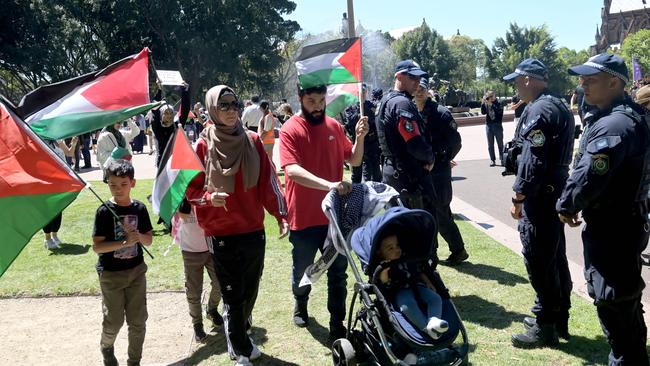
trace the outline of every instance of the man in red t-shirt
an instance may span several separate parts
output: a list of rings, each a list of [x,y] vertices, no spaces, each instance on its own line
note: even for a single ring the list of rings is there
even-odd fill
[[[346,136],[343,127],[335,120],[325,115],[325,106],[326,86],[320,86],[306,89],[299,88],[299,98],[301,105],[301,113],[293,116],[283,125],[280,134],[280,153],[281,165],[285,172],[286,182],[286,195],[290,226],[289,239],[293,246],[292,253],[293,264],[292,281],[292,289],[295,299],[295,304],[293,320],[298,327],[308,326],[307,304],[311,286],[298,287],[306,268],[313,263],[318,250],[322,251],[327,234],[327,219],[321,209],[321,203],[328,191],[335,189],[341,194],[348,194],[352,187],[350,183],[343,181],[343,163],[347,160],[353,166],[358,166],[362,163],[364,138],[368,131],[367,117],[360,118],[355,128],[356,140],[354,146]],[[338,256],[328,271],[328,310],[330,314],[330,340],[346,337],[343,322],[345,317],[346,281],[347,260],[342,256]]]

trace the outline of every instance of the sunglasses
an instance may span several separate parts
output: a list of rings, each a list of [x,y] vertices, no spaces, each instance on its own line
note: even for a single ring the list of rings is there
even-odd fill
[[[239,111],[239,102],[237,101],[234,101],[230,102],[218,102],[217,104],[217,108],[218,110],[223,112],[227,111],[231,109],[235,111]]]

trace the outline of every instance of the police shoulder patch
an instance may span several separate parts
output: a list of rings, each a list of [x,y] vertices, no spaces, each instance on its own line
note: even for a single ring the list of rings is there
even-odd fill
[[[603,175],[608,172],[609,168],[609,156],[606,154],[596,154],[592,156],[592,160],[591,164],[590,169],[593,173],[599,175]]]
[[[403,110],[399,110],[398,113],[399,116],[408,119],[413,119],[416,117],[413,114],[407,111]]]
[[[529,137],[529,138],[531,142],[534,147],[540,147],[544,145],[545,141],[545,137],[544,133],[540,130],[534,130],[530,132]]]

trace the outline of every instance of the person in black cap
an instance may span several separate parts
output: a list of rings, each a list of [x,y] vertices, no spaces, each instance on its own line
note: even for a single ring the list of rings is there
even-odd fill
[[[450,112],[446,107],[440,105],[431,98],[428,93],[429,83],[427,77],[422,77],[418,88],[414,96],[414,100],[424,122],[423,135],[434,151],[435,161],[431,174],[433,184],[437,199],[433,202],[440,233],[448,244],[451,253],[444,263],[451,265],[456,265],[468,259],[468,255],[460,232],[454,221],[450,207],[453,194],[451,177],[452,161],[461,148],[461,137],[457,129],[457,125]]]
[[[382,153],[384,157],[383,172],[383,182],[392,186],[399,192],[403,204],[409,208],[432,208],[423,200],[432,199],[434,192],[429,172],[432,168],[434,159],[432,148],[428,145],[422,133],[422,120],[412,99],[421,77],[426,74],[413,60],[403,60],[396,65],[394,90],[385,95],[380,104],[379,111],[376,121],[377,133]]]
[[[513,81],[521,100],[527,104],[522,114],[516,133],[522,149],[513,190],[515,195],[512,199],[511,216],[519,222],[518,227],[523,248],[522,252],[531,284],[536,293],[535,305],[530,309],[536,317],[525,317],[524,322],[527,332],[511,336],[514,347],[529,348],[558,345],[558,336],[569,339],[568,325],[571,289],[572,285],[566,255],[564,227],[556,215],[555,204],[565,184],[572,156],[575,124],[573,116],[564,100],[551,94],[547,87],[548,75],[546,66],[538,59],[526,59],[519,64],[514,72],[504,77],[505,81]]]
[[[585,264],[585,275],[589,294],[594,300],[601,325],[611,347],[609,365],[649,365],[646,347],[647,333],[641,301],[642,290],[646,286],[641,276],[641,253],[648,244],[648,223],[650,183],[650,132],[643,116],[644,111],[625,94],[624,88],[628,80],[628,72],[624,60],[617,55],[601,54],[591,58],[584,64],[570,68],[569,73],[579,75],[585,94],[586,102],[597,108],[585,116],[586,126],[574,164],[574,169],[556,206],[560,219],[572,227],[580,226],[578,215],[580,211],[586,223],[582,233]]]
[[[375,117],[376,107],[374,103],[367,98],[367,86],[364,82],[362,86],[364,105],[364,115],[368,117],[368,123],[369,129],[364,141],[364,151],[363,164],[357,167],[352,167],[352,175],[351,179],[352,183],[360,183],[362,179],[366,181],[374,181],[381,182],[382,178],[381,174],[380,159],[381,154],[376,132]],[[360,119],[360,104],[355,104],[345,109],[345,128],[354,144],[355,129],[357,121]]]

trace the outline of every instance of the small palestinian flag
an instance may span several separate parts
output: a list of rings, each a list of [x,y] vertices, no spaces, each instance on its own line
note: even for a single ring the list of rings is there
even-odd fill
[[[0,238],[0,276],[4,273],[35,233],[39,231],[74,200],[85,185],[55,153],[15,114],[6,100],[0,96],[0,169],[0,223]]]
[[[150,103],[148,77],[148,48],[144,48],[139,54],[127,57],[98,72],[94,72],[64,81],[39,87],[23,97],[17,111],[40,137],[50,139],[61,139],[93,131],[147,111],[160,103]]]
[[[160,216],[167,224],[171,224],[172,217],[178,208],[185,196],[186,190],[189,184],[200,172],[204,171],[203,166],[190,144],[182,129],[176,129],[173,137],[165,149],[153,187],[152,202],[154,212]]]
[[[359,83],[353,84],[341,84],[329,85],[327,89],[326,102],[326,114],[331,117],[337,116],[345,110],[349,106],[359,103]]]
[[[350,83],[360,83],[362,78],[361,53],[361,38],[347,38],[345,39],[339,39],[317,44],[306,46],[303,48],[296,62],[299,82],[303,89],[324,85]]]

